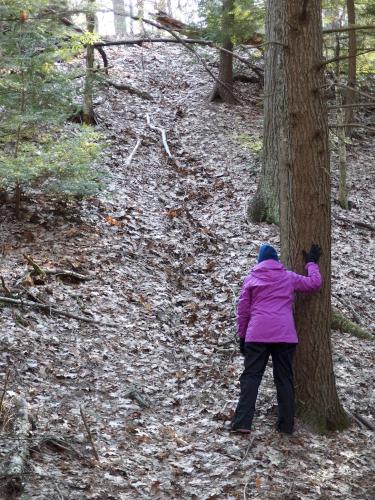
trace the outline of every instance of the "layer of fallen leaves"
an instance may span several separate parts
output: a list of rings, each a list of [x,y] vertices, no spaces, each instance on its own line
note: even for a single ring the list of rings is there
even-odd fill
[[[240,143],[244,133],[258,142],[262,129],[262,110],[257,105],[258,85],[238,84],[243,106],[231,107],[206,102],[212,84],[205,73],[180,47],[154,46],[107,50],[114,79],[151,92],[153,103],[111,88],[106,90],[97,111],[113,142],[106,162],[112,178],[107,196],[81,204],[80,211],[72,207],[50,213],[29,201],[22,222],[13,221],[9,211],[2,211],[2,251],[1,274],[10,289],[25,270],[24,254],[31,255],[41,266],[62,267],[95,276],[93,280],[77,283],[53,277],[39,284],[29,283],[30,292],[53,305],[117,324],[115,328],[84,324],[31,310],[3,308],[1,318],[2,343],[0,374],[10,367],[12,374],[6,397],[23,392],[38,422],[31,438],[34,444],[25,477],[25,492],[28,498],[111,499],[157,498],[235,499],[240,498],[371,498],[374,461],[372,432],[356,425],[344,432],[323,437],[312,434],[298,422],[295,437],[283,437],[275,432],[275,393],[269,368],[261,385],[254,431],[249,439],[223,433],[223,421],[231,416],[238,396],[238,378],[242,366],[234,340],[235,303],[243,276],[254,263],[259,244],[266,241],[279,246],[277,227],[247,224],[245,217],[246,199],[255,192],[259,160]],[[370,331],[374,328],[374,271],[370,260],[371,232],[353,224],[358,220],[370,223],[374,218],[374,194],[370,156],[374,141],[361,139],[351,145],[349,179],[353,209],[346,213],[333,204],[333,289],[335,305]],[[373,379],[373,344],[337,332],[332,336],[338,389],[345,408],[374,420]],[[169,146],[178,163],[168,160],[157,132],[146,127],[146,113],[150,114],[152,123],[166,130]],[[101,463],[95,463],[80,413],[81,405],[87,416]],[[0,453],[4,459],[12,446],[11,432],[3,428]],[[76,450],[76,454],[44,445],[46,436]],[[125,164],[139,136],[143,142],[129,167]],[[208,61],[215,61],[212,51],[201,50]],[[338,182],[334,163],[334,191]]]

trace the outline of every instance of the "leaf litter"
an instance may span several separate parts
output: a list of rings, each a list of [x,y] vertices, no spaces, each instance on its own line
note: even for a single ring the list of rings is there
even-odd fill
[[[49,315],[37,310],[2,308],[0,372],[4,377],[9,366],[12,374],[6,396],[23,393],[37,422],[30,441],[38,444],[48,435],[77,453],[56,452],[51,446],[33,446],[25,475],[25,494],[28,498],[111,499],[161,498],[211,499],[266,498],[373,498],[375,494],[372,479],[375,462],[372,431],[355,424],[345,432],[317,437],[298,421],[295,437],[280,436],[274,429],[275,392],[269,368],[262,382],[252,440],[224,433],[223,420],[231,417],[237,401],[242,363],[235,342],[235,306],[242,279],[255,261],[259,244],[266,241],[279,247],[279,235],[276,226],[246,222],[245,202],[255,191],[260,158],[238,140],[244,134],[258,140],[262,131],[262,109],[249,101],[261,91],[256,84],[236,84],[244,106],[231,107],[206,102],[213,83],[180,47],[146,46],[108,49],[114,79],[119,82],[125,72],[135,87],[146,89],[154,98],[153,103],[111,88],[99,92],[102,99],[97,111],[111,140],[106,166],[112,177],[107,192],[98,199],[82,202],[79,208],[67,206],[59,213],[29,200],[22,221],[16,222],[3,210],[1,273],[9,287],[25,272],[24,254],[30,255],[43,267],[52,264],[90,275],[91,281],[76,282],[52,278],[32,287],[33,293],[50,303],[117,324],[114,328]],[[374,275],[369,255],[373,244],[370,230],[353,225],[359,220],[369,223],[374,220],[374,188],[366,180],[373,175],[370,156],[374,138],[359,138],[353,143],[349,157],[350,198],[355,202],[351,212],[344,212],[333,203],[333,303],[350,318],[356,312],[364,329],[374,332]],[[346,409],[375,421],[373,383],[374,348],[372,343],[336,331],[332,334],[334,365],[340,397]],[[164,128],[174,161],[167,158],[159,133],[146,127],[146,113],[156,127]],[[95,462],[79,409],[83,406],[101,462]],[[0,456],[4,462],[12,444],[11,430],[2,428]],[[144,138],[132,161],[126,166],[137,136]],[[338,170],[333,157],[333,190],[337,192]],[[210,49],[199,49],[208,60],[216,58]]]

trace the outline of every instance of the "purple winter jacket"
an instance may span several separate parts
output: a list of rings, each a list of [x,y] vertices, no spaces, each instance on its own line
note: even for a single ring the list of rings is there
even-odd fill
[[[298,338],[294,322],[292,307],[294,300],[294,292],[314,292],[320,288],[322,280],[318,264],[311,262],[305,265],[309,276],[303,276],[287,270],[281,263],[274,260],[265,260],[254,266],[244,281],[242,288],[237,310],[237,334],[247,342],[298,343]]]

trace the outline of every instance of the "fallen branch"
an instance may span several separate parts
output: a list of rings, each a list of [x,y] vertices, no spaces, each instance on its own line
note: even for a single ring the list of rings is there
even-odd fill
[[[348,219],[340,218],[337,220],[346,224],[354,224],[355,226],[367,229],[371,231],[375,231],[375,226],[365,222],[359,221],[352,221]]]
[[[345,32],[355,30],[362,30],[375,29],[375,25],[349,25],[351,26],[347,26],[339,28],[332,28],[324,29],[322,30],[323,34],[336,33]]]
[[[4,472],[2,477],[4,481],[4,487],[6,494],[13,499],[13,495],[21,493],[23,489],[23,475],[27,458],[29,454],[28,442],[27,438],[30,432],[31,428],[30,420],[28,414],[28,406],[26,400],[22,397],[18,397],[15,402],[16,410],[15,419],[13,425],[13,432],[16,439],[16,444],[12,451],[5,467]]]
[[[159,23],[137,16],[127,14],[127,16],[135,20],[140,21],[143,23],[148,24],[157,28],[157,29],[164,30],[168,32],[188,50],[194,54],[197,59],[203,66],[207,72],[215,81],[217,83],[222,86],[232,95],[234,100],[239,104],[239,101],[233,94],[229,86],[214,75],[212,71],[208,67],[206,63],[198,53],[191,47],[186,43],[184,41],[181,37],[176,34],[173,30],[159,24]]]
[[[129,45],[137,45],[141,46],[145,43],[177,43],[206,46],[214,48],[219,51],[229,53],[235,58],[242,62],[263,78],[263,69],[253,64],[245,58],[235,53],[217,45],[213,41],[208,40],[185,38],[177,37],[179,38],[149,38],[119,40],[107,42],[98,42],[94,44],[94,47]],[[160,27],[160,29],[167,29],[164,27]],[[148,22],[144,18],[143,21]]]
[[[375,132],[375,127],[372,127],[365,125],[357,123],[353,123],[335,124],[331,123],[327,126],[329,126],[329,128],[338,128],[347,127],[362,128],[368,130],[372,132]]]
[[[136,144],[131,153],[126,161],[125,166],[130,166],[132,160],[136,153],[142,142],[142,139],[140,138],[138,138]]]
[[[130,94],[133,94],[147,100],[153,100],[153,97],[148,93],[144,91],[141,91],[129,85],[125,84],[119,84],[115,82],[111,81],[108,80],[106,83],[111,86],[112,86],[118,90],[125,91],[126,91]]]
[[[155,130],[161,133],[163,146],[167,154],[170,159],[174,159],[173,155],[171,153],[167,142],[166,133],[164,129],[163,128],[152,125],[151,122],[150,117],[148,113],[146,113],[146,121],[149,127],[153,130]]]
[[[356,414],[355,412],[354,417],[357,419],[370,430],[375,431],[375,425],[366,418],[361,415],[360,416],[357,412]]]
[[[361,107],[367,107],[371,108],[375,107],[375,102],[368,102],[364,103],[359,103],[347,104],[343,104],[339,106],[329,106],[328,109],[332,110],[344,108]]]
[[[40,440],[38,444],[34,446],[31,450],[33,452],[41,452],[44,447],[56,452],[67,453],[73,456],[78,458],[82,458],[81,453],[70,443],[65,439],[56,436],[50,435],[46,435]]]
[[[92,448],[93,454],[95,458],[98,462],[100,461],[99,456],[97,452],[93,437],[89,426],[85,415],[83,411],[82,407],[80,407],[80,414],[82,418],[88,437]]]
[[[73,271],[61,269],[53,269],[45,268],[43,270],[45,274],[50,275],[63,276],[77,279],[78,280],[84,281],[92,279],[92,276],[88,275],[86,275]]]
[[[343,84],[335,83],[334,85],[337,87],[345,89],[349,89],[358,94],[365,97],[371,99],[369,100],[375,101],[375,96],[359,90],[352,86],[345,85]]]
[[[375,340],[375,336],[367,332],[357,324],[345,317],[340,311],[335,308],[332,308],[331,328],[334,330],[340,330],[338,331],[349,333],[361,339],[371,340]]]
[[[118,326],[114,323],[110,323],[98,321],[81,315],[77,315],[64,310],[62,310],[50,305],[37,302],[26,301],[21,299],[13,299],[8,297],[0,296],[0,302],[8,303],[13,305],[30,307],[33,308],[38,308],[46,311],[51,314],[53,313],[59,316],[62,316],[93,324],[97,324],[110,327],[115,327]]]
[[[342,56],[336,57],[322,61],[320,62],[319,67],[321,67],[331,63],[336,62],[343,60],[355,58],[361,55],[364,55],[375,51],[375,49],[368,49],[361,52],[358,52],[352,55],[353,54]]]

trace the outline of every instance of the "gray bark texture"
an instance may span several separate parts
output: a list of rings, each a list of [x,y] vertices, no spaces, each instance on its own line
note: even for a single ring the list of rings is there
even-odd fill
[[[260,222],[279,223],[279,181],[278,172],[279,158],[281,153],[280,148],[279,134],[282,116],[280,106],[282,102],[281,95],[283,88],[283,73],[285,48],[279,43],[284,43],[286,25],[284,4],[278,0],[267,0],[266,23],[265,27],[267,40],[279,42],[269,44],[265,53],[264,108],[263,145],[262,164],[258,187],[255,196],[248,201],[247,212],[248,218],[254,222]]]
[[[349,43],[348,50],[349,54],[348,65],[348,87],[345,98],[345,104],[351,105],[355,103],[356,94],[354,89],[356,85],[356,57],[355,57],[357,50],[357,35],[356,30],[349,30]],[[348,25],[355,25],[356,20],[355,11],[355,4],[354,0],[347,0]],[[345,123],[353,123],[354,107],[347,107],[345,113]],[[351,132],[351,127],[346,127],[345,132],[348,137]]]
[[[115,31],[116,35],[122,35],[127,33],[126,23],[125,10],[124,0],[112,0],[114,15],[114,23]]]
[[[226,52],[222,51],[220,53],[219,80],[226,85],[216,82],[209,101],[220,100],[229,104],[235,104],[237,101],[232,93],[233,87],[233,55]],[[231,12],[233,9],[233,0],[223,0],[223,30],[224,36],[222,46],[225,49],[232,52],[233,50],[233,45],[231,39],[231,31],[233,20],[233,16]]]
[[[319,293],[297,297],[295,308],[295,318],[300,341],[295,362],[297,403],[298,414],[312,427],[320,433],[347,427],[349,421],[339,402],[334,377],[330,336],[331,330],[331,263],[330,259],[331,241],[330,165],[329,160],[327,110],[325,102],[320,91],[324,82],[324,73],[319,63],[322,59],[321,0],[302,1],[298,0],[279,0],[286,12],[286,48],[284,54],[283,87],[278,94],[282,102],[281,106],[280,135],[281,153],[279,157],[281,253],[283,262],[301,274],[305,273],[301,250],[310,248],[311,242],[318,243],[322,248],[322,257],[319,263],[323,279],[323,285]]]

